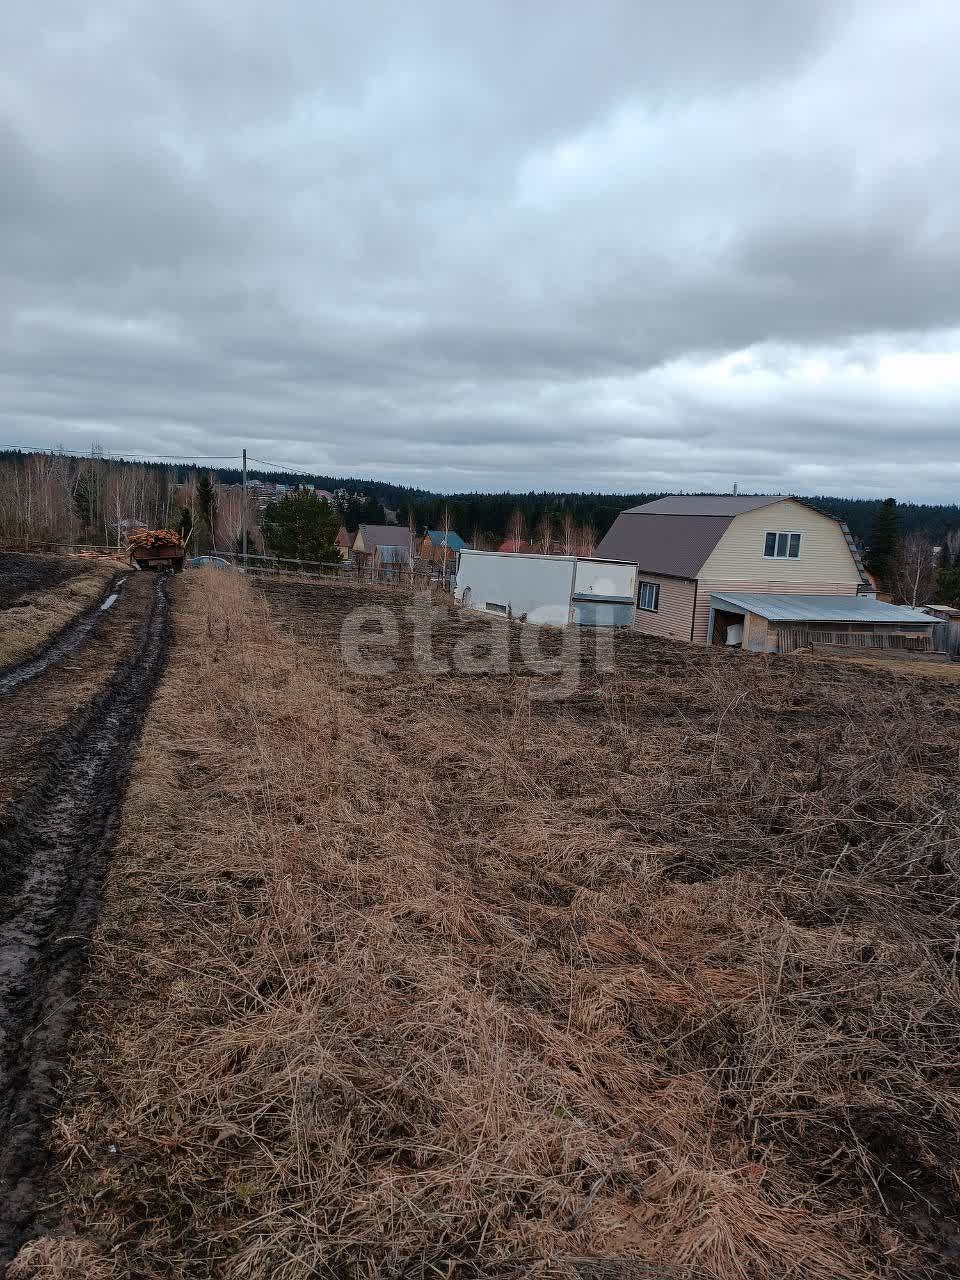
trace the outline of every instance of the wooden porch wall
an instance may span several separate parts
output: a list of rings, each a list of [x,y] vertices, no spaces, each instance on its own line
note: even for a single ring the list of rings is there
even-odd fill
[[[883,649],[895,649],[930,653],[933,649],[932,637],[928,635],[892,631],[846,632],[839,630],[783,626],[777,628],[777,652],[786,653],[802,648],[819,647],[842,648],[846,650]]]

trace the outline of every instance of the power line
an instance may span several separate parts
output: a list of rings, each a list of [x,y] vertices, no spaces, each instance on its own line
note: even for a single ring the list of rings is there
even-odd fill
[[[133,457],[160,460],[187,461],[241,461],[241,455],[200,455],[188,453],[162,454],[149,451],[98,448],[99,455],[116,458]],[[20,444],[2,444],[0,448],[31,453],[65,454],[69,456],[86,458],[98,456],[89,450],[73,449],[61,446],[24,445]],[[317,469],[283,461],[254,458],[251,454],[249,460],[280,471],[297,472],[310,475],[320,474]]]
[[[116,459],[131,458],[164,461],[241,461],[241,455],[200,455],[187,453],[165,454],[136,450],[98,448],[97,453],[87,450],[73,449],[60,446],[25,445],[21,444],[0,444],[0,449],[4,449],[29,453],[40,453],[59,454],[75,457],[87,458],[99,455]],[[249,460],[279,471],[294,472],[310,475],[322,474],[315,468],[283,461],[258,458],[249,455]]]
[[[304,474],[313,475],[320,474],[316,468],[308,468],[301,465],[256,458],[251,455],[248,461],[258,462],[266,466],[275,468],[276,470],[292,472],[300,472]]]

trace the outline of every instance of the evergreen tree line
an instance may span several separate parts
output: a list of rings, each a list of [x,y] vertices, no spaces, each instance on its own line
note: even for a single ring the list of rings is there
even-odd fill
[[[884,500],[875,512],[869,535],[866,565],[881,590],[889,594],[895,602],[911,605],[922,605],[934,602],[953,605],[960,605],[960,523],[942,530],[936,546],[926,533],[919,530],[909,511],[915,504],[908,504],[908,512],[892,497]]]
[[[239,484],[242,475],[238,466],[201,470],[189,464],[108,459],[94,447],[89,457],[79,458],[59,453],[0,451],[0,537],[9,540],[88,540],[108,544],[116,540],[122,519],[136,519],[153,526],[176,527],[189,534],[199,550],[214,545],[231,550],[238,536],[240,517],[238,490],[225,487]],[[250,467],[247,478],[294,485],[311,484],[334,493],[339,516],[349,530],[361,523],[385,523],[388,507],[401,525],[413,524],[417,532],[447,526],[477,545],[496,545],[504,538],[519,536],[535,542],[537,529],[573,524],[601,538],[622,510],[663,495],[655,492],[623,494],[547,491],[441,494],[382,481]],[[960,504],[895,503],[897,543],[917,534],[940,546],[949,546],[951,559],[960,554]],[[885,501],[820,495],[805,500],[846,522],[861,543],[871,549],[890,514]],[[248,527],[256,526],[256,509],[248,513]]]

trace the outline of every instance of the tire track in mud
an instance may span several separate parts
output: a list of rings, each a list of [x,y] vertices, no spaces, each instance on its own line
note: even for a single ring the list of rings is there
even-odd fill
[[[46,1159],[44,1140],[46,1125],[58,1102],[58,1081],[90,934],[98,915],[102,890],[136,739],[167,658],[169,636],[167,582],[157,577],[149,609],[132,652],[118,666],[101,692],[72,715],[46,758],[39,777],[0,822],[0,1274],[29,1231]]]
[[[60,632],[37,653],[0,671],[0,696],[10,693],[20,685],[38,676],[75,651],[88,639],[100,620],[103,613],[113,607],[122,593],[127,575],[117,575],[111,582],[103,599],[99,601],[66,624]]]

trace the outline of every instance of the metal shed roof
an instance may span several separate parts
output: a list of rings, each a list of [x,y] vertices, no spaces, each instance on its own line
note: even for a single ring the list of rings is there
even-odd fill
[[[462,549],[466,546],[465,542],[459,534],[452,530],[447,531],[427,529],[426,534],[433,545],[440,547],[446,540],[447,547],[452,550],[456,551]]]
[[[855,623],[897,625],[931,624],[936,620],[918,609],[895,605],[866,596],[842,596],[789,594],[724,592],[711,594],[711,604],[721,609],[730,608],[736,611],[753,613],[772,621]]]

